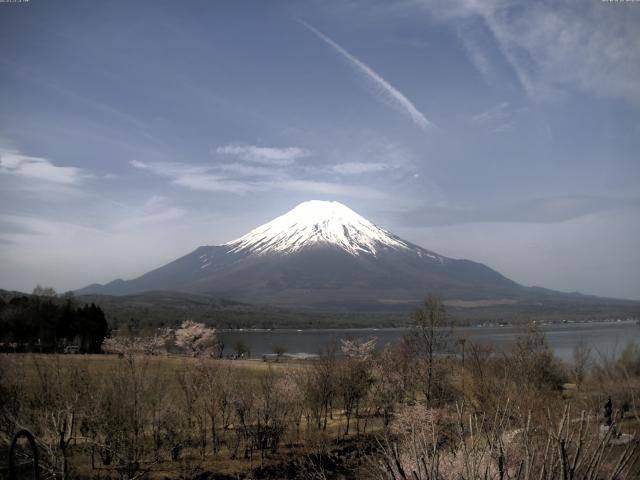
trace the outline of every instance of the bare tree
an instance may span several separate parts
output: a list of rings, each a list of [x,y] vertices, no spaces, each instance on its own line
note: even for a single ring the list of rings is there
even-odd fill
[[[610,427],[602,437],[593,425],[593,419],[581,411],[579,416],[572,415],[569,405],[564,408],[558,419],[552,419],[550,413],[545,422],[536,423],[530,413],[520,412],[505,401],[495,415],[490,417],[466,413],[463,405],[457,405],[456,414],[448,420],[435,410],[412,412],[405,426],[396,438],[386,434],[380,441],[378,455],[371,459],[376,478],[399,480],[505,480],[564,479],[569,480],[602,478],[615,479],[634,478],[640,463],[640,443],[634,438],[623,446],[617,446]]]
[[[573,363],[571,369],[572,375],[578,389],[580,388],[585,379],[588,370],[592,361],[592,350],[590,345],[583,341],[579,341],[574,347],[573,352]]]
[[[236,353],[237,358],[243,358],[250,355],[250,350],[246,343],[242,340],[238,340],[234,345],[234,350]]]
[[[404,366],[403,368],[404,359],[400,352],[386,348],[374,362],[372,368],[372,376],[373,382],[371,394],[373,405],[376,410],[377,414],[382,416],[384,428],[388,428],[389,424],[398,404],[404,399],[409,384],[405,381]]]
[[[198,445],[201,458],[205,457],[207,445],[207,437],[209,412],[208,407],[210,406],[208,400],[205,396],[206,392],[205,378],[202,374],[202,368],[190,361],[184,361],[181,368],[177,371],[177,380],[180,387],[181,395],[183,417],[185,423],[183,427],[187,443]]]
[[[177,439],[172,435],[177,429],[168,428],[168,434],[162,435],[168,420],[172,420],[165,402],[164,395],[166,391],[165,385],[159,379],[160,371],[158,362],[150,362],[148,356],[140,355],[134,350],[123,353],[122,357],[110,367],[106,374],[100,377],[100,382],[95,393],[95,398],[91,415],[88,419],[89,429],[95,432],[94,446],[99,450],[103,465],[108,469],[115,469],[121,478],[128,479],[138,478],[149,472],[159,460],[158,449],[163,444],[170,451],[173,447],[172,443]],[[153,445],[154,457],[147,456],[147,445]]]
[[[283,372],[280,390],[288,409],[288,417],[295,427],[296,437],[299,438],[302,419],[305,408],[304,386],[305,380],[305,375],[298,369],[288,369]]]
[[[44,297],[48,297],[52,298],[57,297],[57,292],[51,287],[44,287],[38,284],[32,291],[32,295],[37,296]]]
[[[16,361],[7,356],[0,361],[0,444],[9,444],[13,435],[17,430],[17,424],[20,413],[22,409],[22,400],[25,394],[24,376],[21,372]]]
[[[276,360],[279,361],[282,357],[282,356],[286,354],[288,350],[286,346],[278,344],[274,345],[272,349],[273,351],[276,355]]]
[[[336,392],[336,377],[338,361],[336,354],[336,347],[335,343],[330,343],[320,351],[318,359],[312,363],[310,367],[301,372],[298,382],[304,397],[307,411],[307,425],[312,417],[318,430],[322,429],[326,430],[328,419]]]
[[[415,353],[419,358],[425,362],[426,372],[425,387],[424,391],[427,403],[430,404],[432,399],[436,353],[443,352],[448,348],[451,335],[452,335],[452,326],[447,317],[446,309],[442,300],[438,295],[431,294],[424,301],[422,307],[415,312],[413,330],[410,340],[414,348]]]
[[[276,452],[281,439],[286,429],[286,422],[288,410],[287,397],[283,394],[285,385],[281,378],[277,376],[275,371],[269,366],[266,373],[260,378],[256,394],[256,400],[255,407],[256,419],[253,431],[254,440],[260,451],[263,460],[267,451]]]
[[[559,392],[568,379],[565,366],[554,354],[547,342],[545,335],[536,324],[530,324],[524,333],[518,336],[510,351],[499,360],[512,390],[511,398],[523,408],[530,409],[537,413],[544,412],[549,406],[551,399],[559,400],[550,393]]]
[[[232,374],[228,363],[215,361],[211,359],[203,358],[199,358],[196,367],[196,372],[198,381],[197,388],[201,389],[202,397],[204,404],[204,410],[207,416],[210,425],[212,449],[215,455],[220,447],[220,434],[228,427],[229,421],[229,412],[231,405],[231,388],[235,385],[231,382]]]
[[[370,388],[373,381],[371,374],[371,357],[374,351],[377,340],[375,337],[367,340],[359,339],[352,339],[342,340],[342,345],[341,349],[345,357],[338,364],[336,379],[336,389],[342,400],[346,420],[345,435],[349,435],[350,421],[355,411],[356,419],[359,419],[359,411],[360,403],[366,396]],[[357,429],[359,429],[359,423],[357,423]]]
[[[89,413],[86,409],[88,405],[88,399],[90,387],[86,368],[75,363],[61,363],[58,357],[45,363],[34,357],[34,365],[37,375],[32,405],[34,416],[31,420],[32,426],[46,455],[50,460],[50,473],[65,479],[69,478],[71,470],[70,464],[71,446],[78,434],[77,426],[81,417]]]

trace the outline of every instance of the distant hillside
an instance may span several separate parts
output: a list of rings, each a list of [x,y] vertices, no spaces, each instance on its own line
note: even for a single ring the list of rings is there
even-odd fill
[[[378,313],[364,314],[360,313],[312,312],[289,310],[275,307],[254,305],[201,295],[186,294],[181,292],[152,291],[134,295],[120,296],[96,295],[81,295],[75,298],[80,302],[94,302],[105,310],[109,322],[116,327],[120,324],[130,324],[132,319],[141,328],[148,326],[174,326],[184,320],[189,319],[222,328],[338,328],[361,327],[374,325],[383,326],[395,326],[405,324],[408,315],[397,313]]]
[[[185,319],[189,319],[222,328],[329,328],[402,327],[410,324],[412,311],[417,307],[417,303],[392,305],[388,311],[356,312],[315,312],[247,304],[225,299],[179,292],[153,291],[129,296],[81,295],[74,298],[78,305],[94,303],[102,308],[110,325],[114,328],[134,328],[139,329],[175,326]],[[640,303],[620,301],[607,302],[602,299],[594,299],[592,303],[585,302],[581,297],[576,303],[566,299],[553,301],[547,298],[543,301],[508,303],[474,302],[447,302],[447,310],[455,322],[461,325],[484,323],[524,323],[532,320],[558,322],[565,320],[580,321],[590,320],[640,318]],[[6,302],[11,298],[28,294],[0,290],[0,299]]]

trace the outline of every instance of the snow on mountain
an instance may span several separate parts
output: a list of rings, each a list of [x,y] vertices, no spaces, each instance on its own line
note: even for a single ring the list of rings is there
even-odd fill
[[[105,285],[92,285],[80,290],[79,294],[129,295],[147,291],[172,291],[221,296],[248,303],[309,308],[365,309],[407,304],[418,301],[427,292],[439,292],[448,298],[477,300],[487,298],[491,299],[520,298],[527,293],[524,288],[484,265],[475,262],[444,257],[406,241],[377,226],[338,202],[308,201],[301,204],[285,214],[226,244],[202,246],[183,256],[131,280],[115,281]]]
[[[397,250],[413,250],[412,246],[382,228],[378,227],[339,202],[313,200],[301,203],[287,213],[251,231],[245,235],[224,245],[230,248],[228,252],[244,252],[256,254],[285,253],[292,253],[307,247],[326,244],[335,246],[353,255],[369,254],[375,256],[379,250],[387,248]]]

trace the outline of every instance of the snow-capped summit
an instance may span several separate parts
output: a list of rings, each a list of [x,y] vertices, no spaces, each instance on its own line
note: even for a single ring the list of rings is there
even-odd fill
[[[229,247],[229,252],[243,252],[259,254],[276,253],[292,253],[306,247],[325,244],[338,247],[353,255],[368,254],[375,256],[380,249],[411,249],[411,246],[392,234],[370,222],[340,202],[312,200],[300,204],[285,214],[251,231],[245,235],[224,245]]]
[[[172,291],[219,296],[247,303],[276,305],[280,307],[346,309],[394,309],[413,304],[429,292],[439,292],[449,299],[518,299],[528,294],[526,289],[484,265],[471,261],[448,258],[406,241],[375,225],[341,203],[325,201],[308,201],[239,238],[223,245],[204,245],[173,261],[131,280],[115,281],[105,285],[90,285],[77,293],[125,295],[147,291]]]

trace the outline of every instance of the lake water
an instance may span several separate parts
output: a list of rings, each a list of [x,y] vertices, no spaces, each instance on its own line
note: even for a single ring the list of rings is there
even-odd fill
[[[336,329],[294,330],[281,329],[275,330],[246,330],[220,331],[219,336],[225,346],[225,355],[233,353],[235,344],[240,340],[250,349],[252,358],[272,354],[274,346],[283,346],[289,354],[303,356],[316,354],[328,343],[348,338],[363,338],[376,337],[378,348],[398,342],[409,330],[394,328],[392,329]],[[607,356],[618,355],[631,340],[640,343],[640,324],[628,321],[619,322],[596,322],[541,325],[541,329],[546,335],[548,343],[558,357],[571,361],[574,346],[582,341],[592,346],[594,355],[602,354]],[[483,345],[491,345],[495,351],[504,351],[512,345],[516,337],[524,331],[523,327],[511,326],[477,326],[456,328],[454,335],[458,338],[465,338],[469,341]]]

